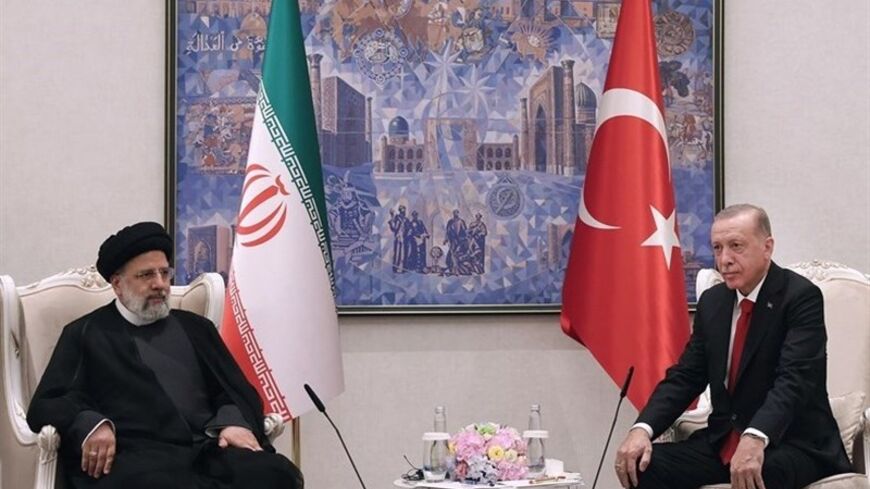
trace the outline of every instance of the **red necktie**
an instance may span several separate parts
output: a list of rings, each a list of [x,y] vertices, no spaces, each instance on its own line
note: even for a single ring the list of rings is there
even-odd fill
[[[740,364],[754,304],[750,299],[743,299],[740,304],[740,314],[737,321],[731,356],[731,361],[728,376],[728,390],[733,395]],[[720,457],[724,465],[728,465],[733,456],[739,441],[740,435],[737,431],[732,429],[725,441],[720,450]]]

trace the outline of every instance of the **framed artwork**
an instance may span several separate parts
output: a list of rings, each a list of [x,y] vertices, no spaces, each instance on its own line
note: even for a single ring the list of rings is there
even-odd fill
[[[620,5],[617,1],[571,0],[299,0],[321,153],[339,311],[343,313],[428,312],[555,312],[560,306],[562,282]],[[185,283],[204,271],[228,272],[268,23],[271,0],[167,0],[167,221],[175,236],[177,282]],[[653,6],[688,298],[693,303],[696,271],[714,265],[708,234],[722,197],[722,0],[654,0]]]

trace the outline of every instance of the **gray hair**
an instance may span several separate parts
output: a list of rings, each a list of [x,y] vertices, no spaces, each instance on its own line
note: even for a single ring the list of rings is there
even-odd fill
[[[756,230],[765,238],[772,236],[770,220],[765,210],[761,207],[745,203],[741,203],[728,206],[718,212],[714,218],[714,222],[718,221],[722,219],[727,219],[750,213],[755,216]]]

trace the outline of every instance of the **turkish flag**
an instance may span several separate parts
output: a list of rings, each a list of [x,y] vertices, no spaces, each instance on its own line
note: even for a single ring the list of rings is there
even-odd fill
[[[621,385],[630,365],[637,367],[627,397],[640,411],[667,368],[677,360],[689,337],[688,314],[674,194],[671,176],[655,39],[649,0],[623,0],[592,146],[563,289],[561,325],[564,332],[586,346],[617,384]]]

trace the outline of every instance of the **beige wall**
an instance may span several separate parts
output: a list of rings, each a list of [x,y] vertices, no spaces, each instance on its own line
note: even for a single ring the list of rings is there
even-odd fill
[[[24,283],[67,267],[92,262],[101,238],[126,223],[140,219],[163,219],[163,108],[164,2],[153,0],[54,2],[35,0],[27,2],[0,2],[0,257],[0,271]],[[777,238],[777,259],[784,264],[820,256],[870,272],[870,35],[870,8],[865,0],[839,0],[834,8],[806,0],[729,0],[726,12],[726,202],[757,202],[769,209]],[[347,391],[328,405],[331,415],[342,428],[369,488],[386,488],[406,467],[401,455],[420,460],[419,434],[430,426],[434,405],[446,404],[450,429],[474,420],[494,420],[522,426],[530,403],[541,402],[545,425],[553,432],[547,452],[592,479],[618,391],[584,349],[560,334],[556,315],[509,316],[343,317],[341,323]],[[354,488],[354,476],[325,420],[315,413],[303,416],[303,466],[311,488]],[[617,430],[625,430],[635,412],[626,405]],[[607,460],[600,487],[616,487]]]
[[[165,3],[159,0],[16,1],[0,1],[0,216],[0,272],[26,282],[72,265],[94,263],[100,238],[137,219],[163,220],[164,37]]]
[[[870,273],[870,54],[870,3],[865,0],[840,1],[823,5],[809,0],[782,0],[770,1],[730,0],[726,3],[725,82],[725,182],[726,204],[752,200],[769,210],[777,240],[776,258],[784,264],[819,257],[836,260]]]

